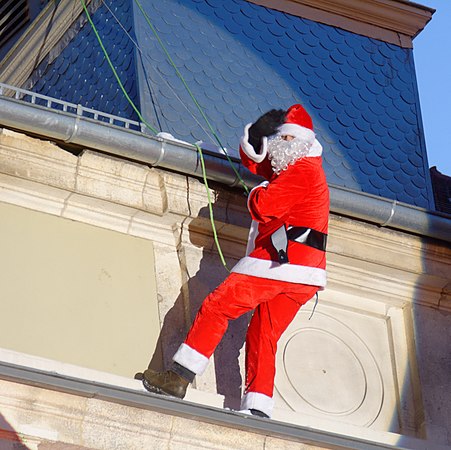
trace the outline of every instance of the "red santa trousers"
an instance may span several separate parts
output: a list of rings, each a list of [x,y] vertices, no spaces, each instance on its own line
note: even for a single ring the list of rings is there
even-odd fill
[[[245,393],[248,401],[241,405],[244,410],[254,407],[270,414],[274,385],[276,349],[279,338],[291,322],[301,306],[314,296],[319,287],[261,278],[232,272],[222,284],[207,296],[198,312],[185,341],[174,356],[175,361],[195,373],[200,375],[205,369],[211,356],[227,330],[229,320],[235,319],[255,308],[246,336],[246,384]],[[263,402],[264,406],[256,407]]]

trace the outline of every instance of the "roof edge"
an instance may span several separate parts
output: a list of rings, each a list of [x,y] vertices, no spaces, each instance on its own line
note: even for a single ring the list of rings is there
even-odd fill
[[[87,148],[192,176],[203,178],[202,166],[197,149],[194,145],[176,140],[164,139],[81,116],[31,104],[12,98],[0,96],[0,125],[64,143],[76,145],[83,149]],[[382,227],[387,227],[451,243],[451,215],[431,211],[393,200],[337,186],[330,185],[331,197],[331,212],[372,223]],[[232,158],[232,162],[235,166],[236,172],[232,169],[224,155],[206,151],[204,155],[207,177],[211,180],[236,188],[241,184],[237,172],[248,186],[254,186],[262,181],[242,166],[237,158]]]
[[[412,41],[424,28],[431,19],[435,9],[405,0],[247,0],[249,2],[325,24],[337,27],[351,32],[380,40],[406,48],[413,48]]]

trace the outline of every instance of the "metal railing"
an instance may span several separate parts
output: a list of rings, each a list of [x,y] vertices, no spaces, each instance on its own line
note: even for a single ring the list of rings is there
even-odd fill
[[[86,118],[96,120],[113,125],[119,126],[124,128],[143,132],[146,127],[143,123],[114,115],[77,104],[36,93],[31,91],[6,84],[0,82],[0,95],[8,97],[31,104],[50,109],[56,110]]]

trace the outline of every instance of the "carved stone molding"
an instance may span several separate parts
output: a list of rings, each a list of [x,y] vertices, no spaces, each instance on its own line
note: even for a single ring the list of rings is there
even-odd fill
[[[366,427],[398,433],[402,432],[419,436],[423,417],[423,407],[418,395],[421,389],[415,362],[415,350],[407,338],[411,331],[410,315],[402,308],[393,307],[388,309],[382,304],[374,304],[364,296],[355,296],[346,291],[329,289],[320,294],[319,302],[312,317],[312,305],[308,304],[300,310],[279,341],[275,385],[280,417],[283,418],[283,410],[303,415],[360,427]]]
[[[211,226],[205,186],[196,179],[168,172],[87,150],[77,157],[61,149],[54,143],[37,139],[13,131],[2,129],[0,135],[0,200],[48,213],[174,246],[178,243],[200,247],[208,251],[216,248],[211,236]],[[245,198],[227,191],[210,189],[217,231],[222,243],[224,254],[237,259],[243,255],[248,232],[249,220],[245,204]]]

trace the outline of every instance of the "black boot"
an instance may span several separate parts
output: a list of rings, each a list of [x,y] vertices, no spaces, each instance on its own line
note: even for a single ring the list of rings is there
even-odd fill
[[[185,396],[189,381],[171,370],[168,370],[164,372],[157,372],[150,369],[146,369],[143,374],[142,381],[144,386],[149,392],[171,396],[183,399]]]
[[[269,418],[269,416],[263,412],[259,410],[255,409],[250,409],[250,411],[252,415],[264,418]]]

